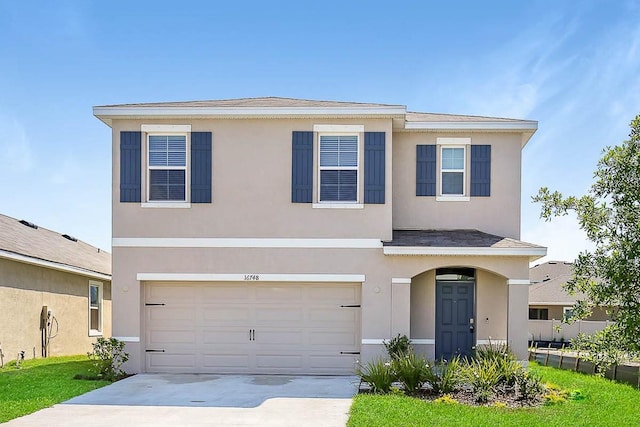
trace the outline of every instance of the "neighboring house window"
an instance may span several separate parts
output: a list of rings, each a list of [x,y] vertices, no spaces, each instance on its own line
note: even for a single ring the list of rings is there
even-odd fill
[[[532,320],[548,320],[548,309],[546,308],[530,308],[529,311],[529,319]]]
[[[187,166],[187,140],[186,135],[158,135],[150,134],[148,137],[148,201],[178,201],[182,202],[186,201],[187,187]]]
[[[89,283],[89,311],[88,315],[89,321],[89,335],[102,335],[102,306],[103,298],[102,283],[91,281]]]
[[[319,135],[319,169],[320,181],[319,202],[357,202],[358,198],[358,134],[354,135]]]
[[[573,311],[574,313],[573,307],[563,307],[563,321],[567,321],[573,317]]]
[[[461,196],[465,195],[465,147],[455,147],[447,146],[441,148],[441,195],[446,196]]]

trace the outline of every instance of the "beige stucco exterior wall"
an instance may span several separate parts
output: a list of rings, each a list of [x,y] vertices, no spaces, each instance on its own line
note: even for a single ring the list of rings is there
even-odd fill
[[[471,228],[505,237],[520,239],[520,217],[521,135],[513,133],[475,133],[445,134],[409,132],[394,133],[393,156],[393,229],[466,229]],[[416,197],[416,145],[436,144],[437,137],[470,137],[472,145],[491,144],[491,197],[472,197],[468,202],[452,202],[436,201],[436,197]],[[469,188],[470,172],[465,175],[467,192]],[[470,171],[470,155],[468,150],[467,155],[467,171]],[[439,177],[435,186],[439,189]],[[438,160],[440,156],[438,147]]]
[[[89,280],[100,282],[103,286],[103,336],[107,337],[111,336],[111,285],[109,281],[96,279],[9,260],[0,259],[0,342],[7,361],[16,359],[18,352],[25,351],[25,358],[32,359],[35,351],[36,358],[41,358],[41,344],[40,317],[42,306],[46,305],[58,322],[58,334],[50,340],[49,356],[54,356],[84,354],[92,349],[91,345],[97,338],[89,336],[88,307]]]
[[[386,187],[387,200],[385,204],[367,205],[362,209],[315,209],[309,203],[291,203],[292,131],[312,131],[314,124],[363,125],[366,132],[372,131],[385,132],[388,154],[392,149],[392,120],[297,119],[203,120],[185,121],[121,120],[113,123],[113,237],[257,237],[370,238],[391,239],[392,207],[391,194],[392,176],[387,172]],[[119,131],[140,131],[142,124],[190,124],[193,131],[211,131],[213,152],[212,174],[213,204],[193,204],[190,209],[166,209],[142,208],[140,203],[120,203],[119,180],[120,172]],[[360,137],[360,203],[364,197],[363,189],[364,139]],[[317,201],[318,158],[317,151],[314,155],[314,201]],[[386,170],[391,171],[391,156],[387,155]]]
[[[394,256],[384,256],[381,249],[311,249],[223,248],[121,248],[115,247],[113,253],[114,271],[113,281],[114,321],[113,335],[117,337],[134,337],[126,346],[132,357],[125,368],[131,372],[144,371],[144,337],[142,283],[137,280],[137,273],[169,273],[290,274],[365,274],[365,281],[362,285],[362,307],[361,311],[362,327],[361,337],[366,340],[379,340],[388,339],[393,335],[394,313],[403,312],[408,316],[412,313],[421,291],[414,292],[414,282],[410,287],[411,296],[404,306],[394,306],[392,295],[392,278],[410,278],[439,267],[450,266],[461,266],[479,268],[493,273],[481,273],[482,284],[478,286],[478,292],[483,292],[477,311],[490,319],[490,327],[479,327],[478,337],[488,336],[495,330],[496,337],[506,329],[500,327],[498,322],[505,322],[506,310],[506,278],[528,279],[528,257],[516,257]],[[433,323],[434,310],[427,307],[421,317],[411,318],[411,335],[420,322],[424,322],[423,329],[434,328]],[[383,351],[382,344],[362,344],[362,360],[369,360]],[[527,327],[526,323],[521,335],[513,339],[521,339],[526,347]],[[527,305],[525,300],[517,309],[525,314]],[[425,273],[424,277],[433,277],[433,273]],[[504,307],[496,308],[502,302]],[[485,298],[484,292],[491,293]]]

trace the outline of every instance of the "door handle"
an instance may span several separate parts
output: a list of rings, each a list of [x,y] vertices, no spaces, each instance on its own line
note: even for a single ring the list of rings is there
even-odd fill
[[[474,318],[470,318],[469,323],[470,332],[473,333],[474,331]]]

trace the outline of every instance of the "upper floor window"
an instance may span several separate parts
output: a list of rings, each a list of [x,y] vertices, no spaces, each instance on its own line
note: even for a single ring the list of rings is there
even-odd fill
[[[93,336],[102,334],[102,301],[103,297],[102,288],[102,283],[91,281],[89,283],[89,303],[88,307],[89,311],[88,313],[89,323],[89,335]]]
[[[187,167],[187,146],[186,135],[156,135],[150,134],[148,138],[148,201],[178,201],[182,202],[186,201],[187,187],[186,171]]]
[[[358,134],[351,135],[319,135],[319,173],[320,177],[319,196],[319,202],[358,202]]]
[[[446,196],[465,196],[465,147],[454,147],[446,146],[441,148],[441,195]]]

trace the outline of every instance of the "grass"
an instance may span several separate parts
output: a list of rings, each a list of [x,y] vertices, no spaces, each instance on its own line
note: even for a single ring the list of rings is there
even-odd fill
[[[552,382],[569,391],[579,391],[585,398],[580,400],[571,400],[565,403],[535,408],[515,409],[488,407],[472,407],[459,404],[425,402],[419,399],[400,395],[378,395],[362,394],[355,397],[348,423],[349,427],[368,426],[472,426],[476,427],[513,426],[543,426],[547,427],[560,426],[621,426],[638,425],[638,403],[640,399],[640,391],[629,386],[601,378],[543,366],[531,363],[531,370],[541,374],[544,382]]]
[[[105,381],[83,380],[73,379],[76,374],[89,376],[91,363],[86,356],[71,356],[29,360],[22,362],[20,369],[16,368],[14,362],[0,369],[0,423],[43,409],[111,383]]]

